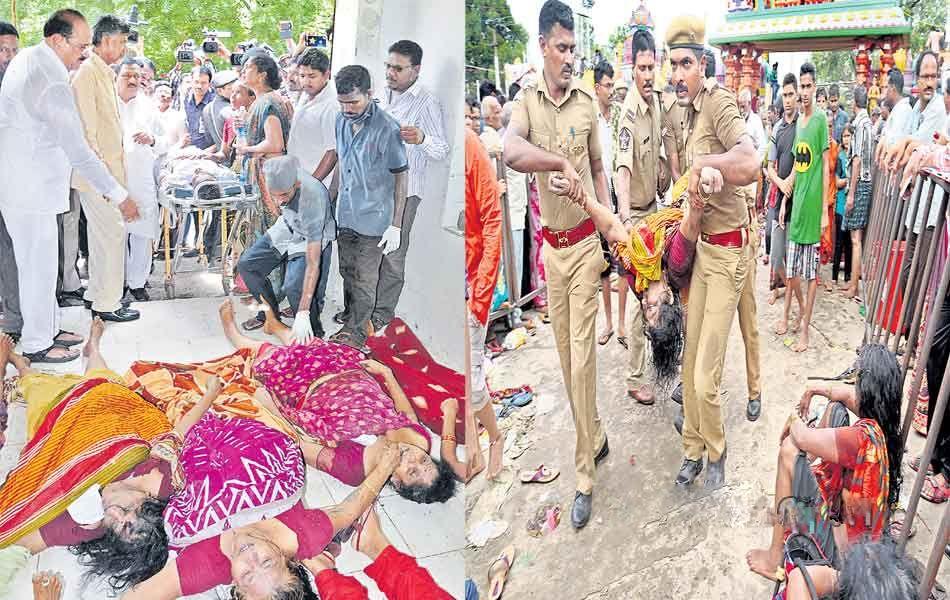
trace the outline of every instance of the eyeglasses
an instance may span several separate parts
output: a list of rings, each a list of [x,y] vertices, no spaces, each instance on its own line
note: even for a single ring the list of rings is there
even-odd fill
[[[5,54],[12,56],[16,55],[19,49],[15,46],[0,46],[0,53]]]
[[[78,45],[71,43],[68,38],[64,38],[69,46],[78,50],[83,53],[93,45],[90,43],[82,44]]]
[[[398,74],[403,72],[403,71],[412,67],[414,65],[401,65],[391,64],[387,62],[384,65],[386,71],[393,71]]]

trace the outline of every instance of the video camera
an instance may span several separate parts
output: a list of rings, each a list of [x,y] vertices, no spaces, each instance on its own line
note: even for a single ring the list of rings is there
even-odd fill
[[[220,48],[218,38],[228,38],[232,36],[231,32],[223,31],[217,31],[205,29],[203,31],[205,38],[202,44],[202,49],[205,54],[212,55],[217,54]]]
[[[178,48],[176,52],[176,62],[184,64],[193,62],[195,54],[195,41],[190,39],[184,41]]]
[[[129,45],[136,45],[139,41],[139,32],[137,28],[149,25],[148,21],[142,20],[139,14],[139,10],[137,5],[132,5],[127,21],[130,28],[130,32],[127,37],[127,41]]]
[[[323,35],[307,34],[305,40],[306,47],[323,48],[327,48],[327,36]]]
[[[236,45],[233,52],[230,55],[230,62],[231,66],[236,67],[242,66],[244,61],[246,52],[258,46],[258,42],[255,40],[250,40],[241,42]]]

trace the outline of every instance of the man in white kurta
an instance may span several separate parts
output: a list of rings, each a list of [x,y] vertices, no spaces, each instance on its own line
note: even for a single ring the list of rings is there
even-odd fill
[[[122,131],[129,190],[136,199],[140,219],[126,224],[127,238],[127,248],[125,274],[126,287],[137,302],[150,300],[145,287],[152,265],[152,243],[158,235],[158,201],[155,177],[155,158],[165,152],[167,143],[154,103],[142,93],[140,84],[141,68],[135,59],[126,58],[119,67],[116,84],[118,99],[118,109]]]
[[[91,31],[82,14],[66,8],[53,14],[43,30],[49,35],[37,45],[23,51],[9,64],[0,93],[0,157],[0,208],[9,231],[18,263],[18,279],[23,320],[21,352],[34,362],[64,362],[78,358],[79,352],[56,344],[74,343],[76,337],[59,333],[59,310],[55,295],[58,266],[58,237],[56,215],[68,211],[69,183],[72,168],[82,174],[97,191],[117,205],[130,197],[87,144],[70,84],[68,69],[77,67],[90,45]]]

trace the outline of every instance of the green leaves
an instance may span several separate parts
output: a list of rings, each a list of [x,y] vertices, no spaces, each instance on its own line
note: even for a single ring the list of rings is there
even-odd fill
[[[466,82],[474,82],[483,79],[494,80],[494,44],[497,43],[499,68],[518,59],[523,59],[528,36],[524,27],[514,21],[507,0],[466,0]]]
[[[294,40],[305,30],[324,35],[332,25],[334,10],[333,0],[182,0],[77,0],[73,6],[83,13],[91,25],[103,14],[115,14],[126,19],[133,4],[138,4],[140,18],[149,24],[138,29],[144,41],[145,55],[154,61],[160,74],[171,70],[175,64],[175,51],[184,39],[194,39],[199,45],[204,38],[202,29],[230,31],[234,36],[220,41],[230,50],[238,43],[252,38],[269,45],[280,55],[286,53],[286,43],[279,38],[278,21],[289,20],[294,23]],[[21,46],[33,45],[41,41],[43,25],[51,13],[64,6],[62,0],[31,0],[17,3],[17,23],[21,36]],[[0,20],[11,21],[10,2],[1,2],[0,7]],[[227,66],[227,61],[216,56],[213,61],[220,67]]]

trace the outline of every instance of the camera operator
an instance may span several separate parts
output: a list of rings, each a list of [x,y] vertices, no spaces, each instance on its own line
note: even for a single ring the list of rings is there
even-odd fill
[[[205,130],[211,134],[214,145],[221,148],[224,122],[230,109],[230,102],[235,82],[239,79],[237,72],[232,70],[227,70],[216,73],[211,80],[215,95],[211,103],[204,108],[202,115]]]

